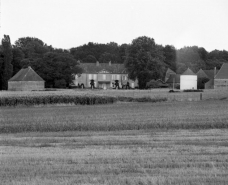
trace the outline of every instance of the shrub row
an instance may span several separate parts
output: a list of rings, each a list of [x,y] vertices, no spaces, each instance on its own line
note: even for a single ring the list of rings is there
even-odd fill
[[[158,102],[167,101],[167,98],[165,97],[160,97],[152,98],[148,96],[140,97],[130,97],[118,96],[117,99],[118,101],[127,102]]]
[[[21,105],[30,106],[40,105],[59,104],[73,104],[77,105],[78,104],[83,105],[87,105],[102,104],[113,103],[117,101],[118,100],[114,97],[104,96],[84,95],[51,95],[37,96],[33,95],[35,96],[31,96],[11,97],[0,97],[0,106],[17,106]]]
[[[183,90],[183,92],[203,92],[203,90],[199,89],[185,89],[187,90]]]

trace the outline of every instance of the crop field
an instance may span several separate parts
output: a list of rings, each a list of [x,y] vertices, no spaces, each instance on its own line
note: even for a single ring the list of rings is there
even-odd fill
[[[55,185],[76,184],[144,185],[151,184],[161,185],[180,184],[228,184],[228,100],[191,101],[172,101],[156,103],[119,103],[104,105],[53,106],[31,107],[8,107],[0,108],[0,184],[7,185],[26,185],[51,184]]]
[[[22,92],[14,91],[4,91],[0,92],[0,97],[19,97],[40,96],[68,96],[97,95],[101,96],[128,97],[136,97],[134,98],[142,97],[161,98],[165,98],[169,101],[199,101],[201,92],[185,92],[169,93],[169,89],[164,89],[142,90],[137,90],[139,89],[131,90],[121,90],[123,89],[118,90],[110,89],[106,90],[96,89],[93,90],[89,89],[73,89],[69,90],[68,88],[68,90],[46,91],[29,91],[25,92],[21,91]],[[220,90],[212,89],[205,89],[202,93],[202,99],[204,100],[215,99],[228,99],[228,93],[227,89],[218,89]]]

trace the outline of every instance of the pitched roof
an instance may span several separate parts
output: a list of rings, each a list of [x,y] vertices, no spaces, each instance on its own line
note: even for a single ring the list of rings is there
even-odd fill
[[[174,71],[169,68],[168,68],[166,72],[166,74],[176,74]]]
[[[203,71],[205,70],[200,69],[196,74],[198,78],[205,78],[203,77],[208,78],[209,78],[208,75]]]
[[[220,69],[217,74],[216,73],[215,79],[228,79],[228,63],[223,63],[222,67]]]
[[[180,75],[178,74],[170,74],[169,79],[165,82],[168,83],[174,83],[172,82],[176,83],[180,83]]]
[[[13,76],[9,81],[45,81],[30,67],[22,69],[21,69],[18,73]]]
[[[213,70],[203,70],[208,77],[208,78],[213,79],[214,79],[215,73],[214,75],[215,71]],[[216,75],[217,73],[219,71],[216,71]]]
[[[182,75],[196,75],[192,70],[188,68],[186,71],[181,74]]]
[[[95,63],[82,63],[81,62],[80,67],[82,67],[83,71],[83,73],[92,73],[92,74],[101,72],[101,74],[103,70],[108,72],[111,73],[116,73],[114,74],[122,73],[126,73],[126,70],[124,64],[111,64],[111,65],[108,63],[99,63],[99,65],[98,65]]]

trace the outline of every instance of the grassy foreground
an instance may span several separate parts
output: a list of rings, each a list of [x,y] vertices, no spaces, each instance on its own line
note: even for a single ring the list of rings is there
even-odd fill
[[[138,185],[154,184],[159,185],[184,184],[188,185],[193,184],[228,184],[228,130],[223,128],[228,128],[228,101],[216,100],[218,101],[184,102],[140,103],[118,103],[112,105],[41,107],[0,108],[0,116],[0,185],[36,185],[40,184],[57,185],[85,184]]]

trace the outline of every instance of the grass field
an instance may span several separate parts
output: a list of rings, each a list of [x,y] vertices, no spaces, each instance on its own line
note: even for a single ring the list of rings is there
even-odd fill
[[[108,184],[112,185],[121,184],[127,185],[166,184],[228,184],[228,129],[228,100],[208,100],[206,101],[199,101],[148,103],[119,103],[111,105],[79,106],[69,106],[4,108],[0,108],[0,184],[24,185],[51,184],[61,185],[70,184]]]

